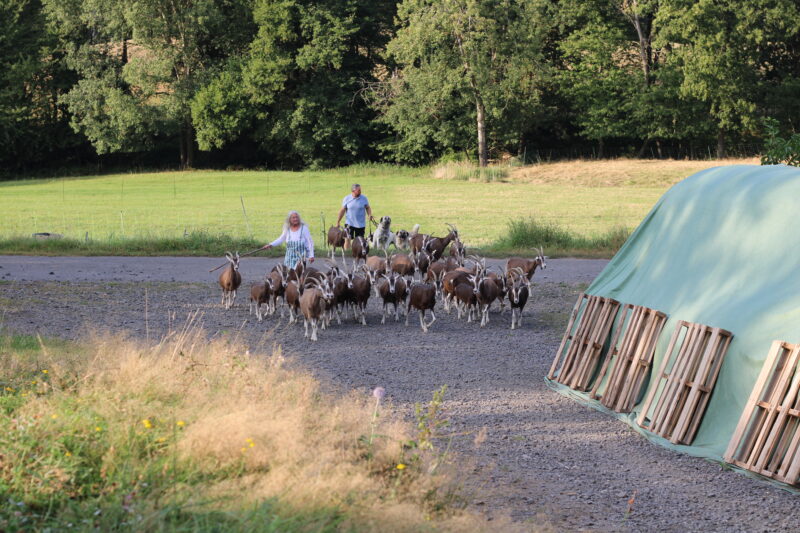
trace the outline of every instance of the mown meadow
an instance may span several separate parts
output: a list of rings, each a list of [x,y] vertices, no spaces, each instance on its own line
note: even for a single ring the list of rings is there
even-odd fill
[[[461,165],[415,168],[380,165],[361,165],[332,170],[295,172],[267,171],[197,171],[119,174],[99,176],[8,181],[0,183],[0,210],[3,214],[0,229],[0,253],[152,255],[175,254],[216,255],[227,249],[249,249],[276,237],[288,210],[296,209],[304,216],[319,247],[324,246],[323,229],[334,223],[337,211],[352,182],[361,183],[376,216],[391,215],[394,229],[420,224],[423,232],[444,234],[447,222],[457,226],[466,244],[492,254],[523,253],[532,246],[545,246],[547,254],[610,256],[669,186],[698,170],[721,164],[755,162],[750,160],[698,161],[620,160],[550,163],[521,167],[495,167],[482,171]],[[61,241],[33,241],[30,236],[38,231],[64,235]]]

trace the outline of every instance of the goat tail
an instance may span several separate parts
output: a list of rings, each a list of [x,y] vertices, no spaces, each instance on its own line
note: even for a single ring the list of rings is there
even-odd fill
[[[410,233],[410,236],[413,236],[419,234],[420,224],[415,224],[412,229]]]

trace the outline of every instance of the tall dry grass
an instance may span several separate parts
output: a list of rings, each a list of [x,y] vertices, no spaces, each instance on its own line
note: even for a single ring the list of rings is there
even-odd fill
[[[165,531],[192,529],[279,531],[488,531],[491,523],[462,509],[457,468],[431,445],[430,432],[423,434],[377,398],[354,393],[338,398],[325,393],[309,374],[289,367],[279,349],[269,354],[254,354],[229,339],[208,340],[204,332],[189,326],[153,347],[115,335],[100,335],[73,349],[32,346],[14,347],[14,342],[0,341],[0,428],[0,530],[78,529]],[[418,420],[427,430],[441,428],[435,404]]]
[[[605,160],[575,160],[555,162],[548,162],[509,169],[509,181],[537,184],[561,184],[573,186],[596,187],[616,187],[623,186],[656,187],[670,186],[692,174],[711,167],[741,164],[760,164],[759,158],[734,158],[718,160],[674,160],[617,158]]]

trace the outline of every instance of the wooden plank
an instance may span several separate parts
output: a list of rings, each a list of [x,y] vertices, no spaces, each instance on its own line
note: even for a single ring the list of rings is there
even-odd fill
[[[759,401],[762,390],[766,384],[768,378],[773,371],[775,362],[783,348],[783,342],[776,340],[773,343],[752,390],[726,451],[723,456],[725,461],[731,463],[738,458],[737,453],[740,442],[756,408],[756,403]]]
[[[696,407],[699,402],[701,394],[706,394],[698,388],[700,383],[705,384],[708,377],[712,370],[712,364],[718,351],[720,342],[720,331],[718,327],[711,330],[711,334],[703,352],[699,359],[699,364],[691,377],[692,379],[686,382],[689,388],[685,404],[678,418],[675,429],[672,433],[670,440],[675,444],[683,442],[683,438],[688,430],[689,423],[695,416],[695,411]]]
[[[593,399],[598,399],[598,390],[613,358],[618,357],[619,350],[616,347],[621,332],[626,329],[625,325],[627,318],[627,311],[633,306],[630,304],[626,304],[623,308],[621,316],[619,320],[618,325],[613,334],[609,352],[602,366],[594,385],[591,390],[589,396]],[[608,386],[605,391],[604,396],[608,393]]]
[[[598,298],[593,296],[589,296],[577,329],[566,355],[565,361],[559,374],[558,381],[564,384],[569,385],[573,377],[581,352],[585,349],[585,345],[594,319],[594,314],[600,302]]]
[[[662,435],[669,435],[674,421],[676,412],[678,412],[683,402],[682,398],[687,376],[692,366],[692,356],[705,342],[706,328],[699,324],[691,324],[690,329],[690,338],[686,338],[669,375],[665,376],[667,385],[662,393],[651,428],[653,432]]]
[[[789,361],[787,365],[790,369],[786,376],[791,377],[791,383],[776,408],[776,416],[757,461],[754,466],[757,470],[764,471],[779,441],[779,438],[783,431],[787,420],[787,413],[788,409],[794,406],[800,384],[800,375],[797,371],[798,356],[800,355],[800,344],[792,350],[789,357]]]
[[[552,380],[554,376],[562,357],[562,353],[568,340],[571,339],[571,332],[582,303],[586,297],[586,293],[581,293],[579,296],[573,309],[563,338],[549,371],[547,377]]]
[[[653,374],[652,384],[650,391],[647,395],[641,411],[637,420],[637,424],[641,427],[646,427],[645,422],[648,412],[657,392],[660,382],[660,378],[664,373],[668,364],[672,350],[673,350],[684,324],[684,321],[678,321],[665,353],[658,371]]]
[[[663,327],[665,314],[648,309],[646,326],[636,346],[631,363],[625,376],[622,388],[618,395],[615,407],[616,412],[629,412],[633,407],[636,397],[639,393],[643,376],[650,367],[656,342]]]

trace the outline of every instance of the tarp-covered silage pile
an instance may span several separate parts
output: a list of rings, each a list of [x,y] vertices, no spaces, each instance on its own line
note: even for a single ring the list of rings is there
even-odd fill
[[[800,342],[800,169],[782,166],[737,165],[709,169],[696,174],[673,186],[658,202],[605,269],[587,289],[588,294],[613,298],[619,302],[645,306],[666,313],[669,318],[658,340],[652,367],[658,370],[678,319],[730,330],[734,335],[703,419],[692,445],[674,447],[686,453],[721,460],[773,341]],[[634,412],[621,417],[634,427],[642,403],[641,398]],[[671,446],[667,440],[653,437],[660,444]],[[588,401],[587,395],[569,392]],[[644,397],[655,381],[651,378]]]

